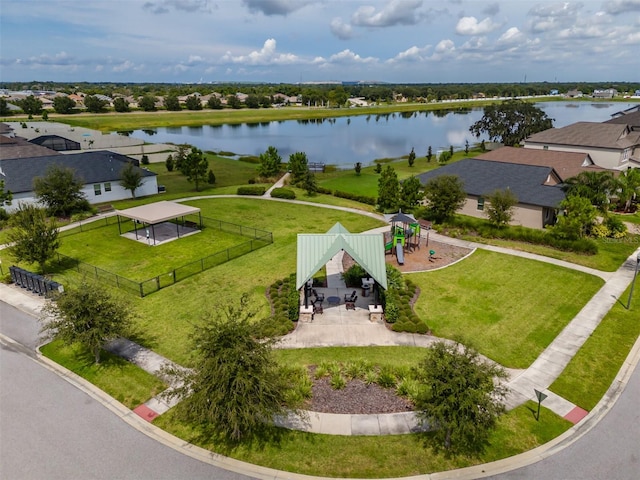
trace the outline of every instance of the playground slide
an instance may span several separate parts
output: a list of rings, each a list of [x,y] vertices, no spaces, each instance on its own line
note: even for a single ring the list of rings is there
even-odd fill
[[[396,255],[399,266],[404,264],[404,254],[402,245],[399,243],[397,244],[396,245]]]
[[[385,252],[390,251],[392,251],[393,246],[393,242],[391,241],[387,243],[385,243]]]

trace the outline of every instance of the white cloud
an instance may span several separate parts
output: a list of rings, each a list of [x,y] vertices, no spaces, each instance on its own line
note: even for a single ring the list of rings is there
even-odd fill
[[[393,58],[388,60],[389,63],[410,62],[418,62],[426,60],[431,47],[429,44],[423,47],[412,46],[404,51],[399,53]]]
[[[350,39],[353,35],[352,28],[350,24],[345,24],[341,18],[337,17],[332,20],[330,24],[330,28],[332,33],[337,37],[343,40]]]
[[[373,63],[378,60],[374,57],[368,57],[364,58],[348,49],[342,51],[329,57],[329,62],[332,63],[348,64],[349,63]]]
[[[474,17],[461,17],[456,26],[456,33],[463,35],[483,35],[491,32],[500,26],[494,23],[489,17],[480,22]]]
[[[276,39],[270,38],[265,41],[261,50],[252,52],[246,55],[233,56],[230,51],[224,55],[221,60],[224,64],[228,62],[249,65],[285,64],[297,63],[300,59],[295,55],[290,53],[280,54],[276,53]]]
[[[435,49],[435,53],[442,54],[450,53],[454,51],[455,51],[455,45],[453,41],[449,39],[446,39],[441,41],[436,45]]]
[[[499,37],[497,42],[500,44],[513,44],[518,43],[524,40],[524,34],[516,27],[512,27],[508,29]]]
[[[422,0],[392,0],[385,6],[379,10],[372,6],[361,6],[352,16],[351,23],[358,26],[375,27],[387,27],[397,25],[414,25],[420,22],[423,17],[419,10],[422,5]]]

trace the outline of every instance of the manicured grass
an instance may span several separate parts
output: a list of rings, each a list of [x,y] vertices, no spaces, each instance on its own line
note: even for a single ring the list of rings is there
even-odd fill
[[[417,314],[425,321],[435,336],[457,339],[474,346],[481,353],[505,366],[515,368],[527,368],[604,283],[601,279],[590,275],[544,263],[513,256],[478,250],[471,257],[445,269],[408,275],[410,279],[420,288],[421,294],[414,308]]]
[[[628,299],[630,287],[615,304],[583,346],[573,358],[557,380],[550,386],[550,390],[560,395],[587,410],[591,410],[600,400],[611,385],[621,366],[634,344],[640,333],[640,284],[636,286],[629,311],[625,307]]]
[[[224,212],[224,219],[274,232],[274,244],[268,246],[197,275],[142,299],[136,299],[140,316],[139,328],[151,336],[147,346],[181,364],[188,364],[190,351],[188,338],[194,325],[206,312],[226,302],[237,302],[242,293],[248,292],[253,302],[261,308],[261,314],[268,315],[269,311],[265,291],[270,284],[295,272],[297,233],[324,233],[339,220],[351,232],[358,232],[381,226],[382,222],[363,216],[329,209],[248,198],[215,198],[187,203],[201,208],[203,216],[212,217]]]
[[[206,228],[197,233],[164,244],[152,246],[120,236],[117,223],[106,226],[64,236],[61,240],[60,253],[108,271],[136,281],[142,281],[167,272],[240,244],[248,242],[250,238],[221,231],[212,227]],[[131,223],[127,222],[125,228],[129,228]]]
[[[287,349],[275,350],[274,353],[279,362],[284,365],[296,365],[303,366],[318,365],[323,362],[346,362],[358,360],[365,360],[377,365],[388,365],[394,367],[413,367],[426,356],[425,349],[420,347],[398,347],[392,346],[388,347],[370,346],[368,347],[331,347],[296,349]]]
[[[356,174],[354,169],[340,170],[334,172],[322,173],[317,173],[316,175],[319,185],[325,188],[361,195],[372,197],[378,197],[378,181],[381,175],[375,172],[375,166],[368,166],[362,168],[360,175]],[[389,161],[381,162],[383,169],[388,165],[393,167],[400,181],[404,180],[412,175],[417,175],[432,170],[440,166],[434,158],[428,163],[425,157],[417,157],[414,166],[410,167],[406,158],[398,159]],[[455,152],[453,158],[449,163],[465,158],[470,158],[481,153],[479,150],[470,151],[469,156],[465,156],[464,152]]]
[[[244,461],[272,468],[309,475],[336,477],[381,478],[425,474],[470,466],[508,457],[534,448],[558,436],[571,426],[569,422],[544,409],[541,413],[540,422],[536,422],[533,413],[535,405],[530,402],[504,415],[500,420],[498,429],[492,434],[488,450],[477,458],[461,457],[448,457],[441,453],[436,453],[430,443],[430,435],[400,435],[375,437],[361,436],[339,436],[321,435],[278,429],[273,429],[273,438],[268,438],[264,441],[247,443],[234,448],[225,448],[212,442],[209,438],[205,438],[195,429],[179,422],[172,411],[157,418],[154,424],[185,440],[224,455]]]
[[[241,185],[246,185],[250,179],[256,177],[256,165],[211,154],[205,154],[209,160],[209,168],[214,172],[216,179],[215,184],[211,185],[204,181],[200,183],[200,192],[195,192],[195,185],[187,180],[186,176],[175,169],[172,173],[167,171],[165,163],[152,163],[146,166],[151,171],[158,174],[157,183],[166,187],[167,194],[175,194],[179,193],[183,196],[202,194],[218,194],[220,188],[225,187]]]
[[[598,253],[595,255],[588,255],[558,250],[545,246],[513,241],[497,239],[487,239],[475,236],[461,236],[461,238],[474,242],[504,247],[537,254],[552,258],[559,259],[569,262],[607,272],[611,272],[617,270],[620,266],[640,245],[640,235],[629,235],[625,238],[621,239],[594,239],[598,247]]]
[[[101,363],[96,366],[92,353],[77,344],[70,346],[65,345],[60,341],[54,341],[40,348],[43,355],[70,370],[96,386],[129,408],[133,409],[164,390],[166,386],[163,382],[138,367],[119,357],[103,351],[101,355]]]

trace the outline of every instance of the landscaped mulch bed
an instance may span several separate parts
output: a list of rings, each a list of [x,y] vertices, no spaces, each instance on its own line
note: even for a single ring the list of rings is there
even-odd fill
[[[314,380],[312,397],[305,408],[312,411],[327,413],[344,414],[369,414],[392,413],[412,411],[413,407],[412,403],[406,399],[397,395],[394,389],[385,389],[376,384],[366,384],[360,380],[352,380],[348,382],[345,388],[337,390],[330,385],[330,378],[325,377]]]

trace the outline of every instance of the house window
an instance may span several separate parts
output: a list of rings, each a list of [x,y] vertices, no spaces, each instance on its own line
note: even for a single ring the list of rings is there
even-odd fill
[[[543,150],[548,150],[549,149],[548,145],[544,145],[543,148]]]
[[[477,210],[483,211],[484,210],[484,206],[485,200],[483,197],[479,197],[477,201]]]
[[[96,196],[101,195],[102,191],[101,190],[101,185],[99,184],[94,184],[94,193]]]
[[[110,192],[111,190],[111,184],[112,183],[108,182],[104,184],[104,188],[105,192]]]

